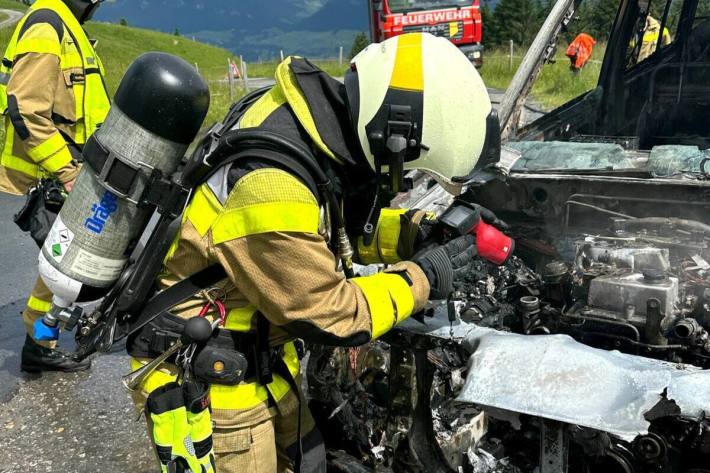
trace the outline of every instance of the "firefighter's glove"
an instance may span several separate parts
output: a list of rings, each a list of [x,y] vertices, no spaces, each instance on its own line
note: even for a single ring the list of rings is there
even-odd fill
[[[412,259],[423,271],[429,282],[431,290],[430,299],[445,299],[454,289],[453,283],[455,279],[465,273],[477,253],[474,235],[465,235],[452,240],[444,245],[434,247],[423,251]]]
[[[147,399],[146,410],[152,421],[152,434],[161,466],[161,473],[215,473],[212,440],[212,428],[209,410],[209,400],[206,386],[187,382],[182,385],[175,383],[169,383],[153,391]]]

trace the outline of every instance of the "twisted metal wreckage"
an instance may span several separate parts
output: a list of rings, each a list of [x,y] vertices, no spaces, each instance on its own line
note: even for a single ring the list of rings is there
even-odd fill
[[[519,129],[520,110],[542,65],[553,57],[559,34],[573,18],[578,1],[560,0],[553,8],[507,92],[499,109],[504,145],[502,158],[470,186],[462,198],[488,207],[509,224],[516,239],[516,255],[500,267],[481,261],[457,286],[451,300],[433,304],[424,318],[406,321],[390,337],[358,350],[312,348],[307,374],[312,408],[328,440],[332,471],[511,472],[625,472],[710,473],[710,220],[710,186],[706,169],[709,135],[702,129],[710,114],[710,56],[706,47],[710,25],[703,1],[657,2],[664,28],[675,13],[675,41],[642,62],[634,62],[634,42],[652,8],[648,0],[622,0],[610,37],[597,88]],[[421,179],[406,205],[441,212],[451,202],[444,191]]]

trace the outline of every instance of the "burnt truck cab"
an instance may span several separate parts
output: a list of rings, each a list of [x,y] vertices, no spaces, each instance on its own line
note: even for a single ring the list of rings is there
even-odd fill
[[[413,32],[424,32],[449,39],[455,45],[478,67],[482,66],[484,48],[482,42],[483,28],[480,7],[480,0],[370,0],[370,20],[371,42],[379,42],[401,34]]]
[[[516,140],[573,140],[616,139],[627,147],[649,150],[658,145],[690,145],[705,149],[710,147],[710,134],[707,124],[710,117],[710,2],[702,0],[622,0],[609,38],[597,87],[586,94],[554,110],[535,122],[519,130]],[[654,16],[667,36],[659,35],[657,45],[650,54],[640,54],[646,22],[648,16]]]
[[[382,340],[351,350],[312,347],[307,372],[312,411],[327,441],[330,472],[498,473],[710,473],[710,119],[710,0],[621,0],[596,88],[524,126],[513,126],[536,71],[553,54],[560,29],[574,18],[575,0],[557,0],[499,107],[502,128],[500,160],[471,173],[462,199],[489,208],[510,227],[506,230],[516,241],[514,255],[502,266],[476,260],[454,284],[455,290],[446,301],[431,301],[427,311],[405,321]],[[441,212],[452,202],[446,191],[423,180],[399,205]],[[667,34],[648,45],[647,18],[652,15]]]

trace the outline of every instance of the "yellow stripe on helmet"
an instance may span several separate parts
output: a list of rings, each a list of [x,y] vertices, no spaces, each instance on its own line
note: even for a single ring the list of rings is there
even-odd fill
[[[391,88],[422,92],[424,88],[424,79],[422,45],[422,33],[412,33],[399,36],[398,41],[395,62],[390,82]]]

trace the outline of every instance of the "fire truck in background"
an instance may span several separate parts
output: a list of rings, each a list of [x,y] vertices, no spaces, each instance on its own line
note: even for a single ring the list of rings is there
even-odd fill
[[[458,46],[477,67],[481,67],[483,58],[482,31],[482,20],[480,8],[480,0],[369,0],[371,41],[380,42],[388,38],[404,33],[421,31],[448,38],[451,42]]]

